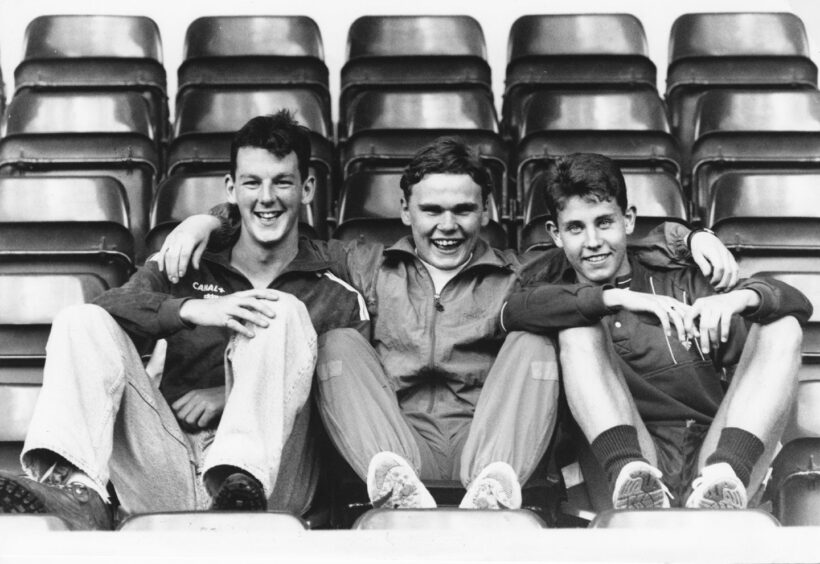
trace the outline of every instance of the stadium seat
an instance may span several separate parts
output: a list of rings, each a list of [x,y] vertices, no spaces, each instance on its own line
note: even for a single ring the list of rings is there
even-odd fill
[[[343,177],[347,178],[356,171],[371,169],[401,171],[420,147],[443,135],[458,136],[475,149],[493,176],[495,197],[504,214],[507,196],[507,178],[506,151],[498,132],[498,122],[492,101],[485,93],[473,90],[448,92],[387,90],[363,92],[348,110],[347,129],[348,140],[339,148]]]
[[[345,240],[362,240],[381,243],[387,246],[391,245],[403,236],[410,233],[410,228],[402,223],[400,218],[402,194],[399,183],[401,174],[396,172],[378,172],[369,171],[355,173],[349,177],[345,183],[339,207],[339,226],[334,233],[334,238]],[[509,247],[507,236],[501,225],[498,210],[492,193],[488,201],[490,224],[482,229],[482,236],[492,247],[504,249]]]
[[[42,369],[45,358],[45,347],[51,324],[56,314],[66,306],[88,302],[106,290],[107,286],[103,280],[92,274],[61,273],[57,274],[25,273],[11,273],[1,272],[0,277],[0,469],[20,472],[19,455],[42,383]]]
[[[529,94],[524,103],[524,116],[521,126],[521,140],[516,149],[518,199],[523,202],[534,177],[560,155],[577,152],[587,152],[604,154],[618,162],[624,171],[664,171],[674,177],[679,177],[679,155],[676,143],[670,132],[662,102],[656,93],[649,91],[598,91],[594,92],[576,91],[545,91]]]
[[[128,197],[129,225],[134,236],[136,260],[142,261],[142,243],[146,230],[148,209],[159,167],[158,157],[145,101],[137,94],[128,92],[71,94],[60,92],[30,92],[17,94],[9,106],[0,144],[0,176],[112,176],[122,184]]]
[[[464,510],[456,508],[438,508],[434,509],[405,509],[401,510],[375,509],[368,511],[355,522],[352,529],[365,530],[380,530],[389,529],[398,530],[459,531],[511,531],[540,530],[546,527],[544,521],[531,511],[523,509],[498,511],[490,510]]]
[[[289,534],[301,532],[307,530],[306,524],[300,518],[285,512],[268,511],[264,512],[221,511],[192,511],[190,512],[171,512],[136,514],[128,517],[119,524],[116,530],[132,532],[206,532],[234,533],[264,533],[274,535],[278,533]]]
[[[54,515],[46,514],[0,514],[0,533],[8,538],[8,535],[19,534],[33,534],[51,531],[70,531],[68,525],[60,518]]]
[[[477,89],[492,97],[491,73],[487,60],[485,40],[480,24],[471,16],[363,16],[353,22],[347,36],[346,62],[341,71],[339,138],[344,139],[348,133],[347,122],[349,108],[361,93],[370,89],[428,89],[432,88],[448,91]]]
[[[589,526],[591,528],[616,528],[698,530],[702,532],[711,531],[744,530],[751,534],[757,530],[764,530],[781,525],[777,520],[763,510],[751,509],[740,511],[714,510],[676,509],[632,511],[616,510],[607,510],[598,514]]]
[[[673,24],[670,35],[666,95],[673,131],[681,143],[683,151],[687,154],[695,139],[694,130],[696,107],[701,94],[719,88],[792,89],[817,89],[817,68],[811,60],[806,30],[801,20],[791,13],[693,13],[680,16]]]
[[[165,71],[162,61],[162,45],[158,27],[152,19],[141,16],[61,15],[38,16],[28,24],[24,37],[23,57],[15,72],[15,96],[26,91],[48,91],[55,90],[76,92],[101,91],[127,91],[139,93],[146,101],[150,109],[149,115],[156,131],[158,141],[166,138],[169,129]]]
[[[626,172],[624,176],[630,204],[637,208],[637,218],[635,230],[629,239],[633,240],[643,237],[653,228],[664,221],[688,222],[688,210],[683,198],[681,186],[675,178],[665,173],[649,172]],[[546,230],[545,223],[549,218],[541,183],[536,178],[533,188],[528,191],[524,204],[523,228],[519,241],[519,251],[524,252],[553,247],[554,243]]]
[[[816,237],[820,226],[820,193],[817,189],[820,171],[816,173],[792,174],[753,172],[722,174],[714,184],[707,222],[727,247],[734,252],[739,263],[741,276],[745,277],[762,272],[817,271],[820,258],[820,240]]]
[[[774,514],[784,526],[820,526],[820,437],[799,438],[788,442],[778,454],[773,464],[769,490],[772,494],[772,504]]]
[[[207,90],[203,89],[189,89],[181,95],[174,127],[174,137],[169,147],[168,175],[208,173],[226,174],[230,167],[230,143],[234,133],[248,121],[249,117],[274,113],[281,109],[291,109],[298,121],[310,129],[311,153],[310,172],[316,179],[316,193],[312,205],[312,226],[319,238],[327,238],[328,223],[333,224],[332,204],[336,197],[332,181],[333,161],[333,146],[330,140],[332,131],[330,119],[315,92],[308,89],[289,88],[249,91],[238,89]]]
[[[146,239],[146,247],[149,255],[159,250],[168,234],[184,219],[191,215],[206,213],[215,205],[226,202],[226,191],[224,175],[215,174],[184,175],[180,174],[169,177],[160,184],[152,204],[150,215],[150,229]],[[302,207],[303,213],[300,224],[300,233],[313,237],[317,236],[311,227],[311,207]]]
[[[641,21],[629,14],[551,14],[521,16],[512,25],[509,36],[504,100],[502,119],[505,134],[514,140],[518,139],[518,127],[523,114],[522,107],[524,99],[530,92],[548,90],[587,89],[592,90],[618,88],[633,90],[642,88],[656,93],[656,67],[649,58],[646,36]]]
[[[0,273],[85,273],[97,277],[108,287],[117,287],[127,280],[134,266],[134,241],[129,231],[128,204],[124,188],[116,179],[108,177],[0,177]]]
[[[318,96],[327,115],[331,112],[328,82],[328,70],[324,62],[323,44],[319,28],[313,19],[303,16],[206,16],[194,20],[187,29],[183,49],[183,61],[178,70],[177,106],[181,95],[189,88],[231,88],[264,89],[270,86],[308,88]]]

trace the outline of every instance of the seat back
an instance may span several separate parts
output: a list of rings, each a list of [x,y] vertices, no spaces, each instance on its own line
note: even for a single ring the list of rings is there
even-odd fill
[[[623,511],[610,509],[599,513],[591,523],[589,528],[617,528],[670,529],[710,531],[742,530],[751,532],[780,526],[777,520],[765,511],[757,509],[749,509],[741,511],[709,510],[692,511],[685,509],[675,508],[662,511],[640,510]]]
[[[198,532],[206,531],[211,532],[242,533],[251,532],[273,534],[293,534],[307,530],[307,526],[300,518],[285,512],[277,512],[271,511],[261,512],[223,511],[190,511],[188,512],[164,512],[137,514],[128,517],[118,526],[117,530],[135,532],[151,531]]]
[[[183,48],[183,60],[188,61],[196,59],[219,57],[308,57],[324,60],[323,42],[319,28],[314,20],[305,16],[206,16],[195,19],[187,28]]]
[[[542,519],[532,512],[525,509],[500,511],[488,510],[461,510],[457,508],[441,508],[432,509],[408,509],[400,511],[381,509],[370,510],[357,519],[353,526],[353,530],[400,530],[503,531],[540,530],[546,527]]]
[[[816,437],[800,438],[786,443],[775,459],[769,487],[772,497],[774,514],[784,526],[820,526],[820,438]]]
[[[365,57],[436,56],[471,56],[486,59],[487,55],[483,31],[477,20],[470,16],[457,15],[453,16],[361,16],[352,23],[347,36],[346,57],[348,61]]]

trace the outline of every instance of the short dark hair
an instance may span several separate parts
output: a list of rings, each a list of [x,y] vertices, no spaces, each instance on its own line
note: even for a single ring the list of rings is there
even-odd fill
[[[577,196],[584,199],[593,198],[599,201],[609,201],[614,199],[624,213],[627,208],[627,198],[625,182],[619,166],[612,160],[600,154],[586,153],[576,153],[560,157],[542,177],[534,181],[533,189],[543,189],[547,208],[553,221],[557,221],[558,212],[563,208],[570,197]]]
[[[477,154],[462,139],[454,137],[439,137],[416,152],[411,161],[405,169],[400,181],[400,185],[406,201],[410,198],[412,186],[420,182],[426,175],[439,173],[448,174],[468,174],[475,183],[481,187],[482,195],[482,201],[486,201],[492,190],[492,179],[490,173],[481,162]]]
[[[308,178],[311,153],[309,129],[299,124],[294,118],[292,113],[288,109],[283,109],[274,114],[254,117],[245,124],[234,136],[231,143],[230,170],[231,177],[235,178],[238,150],[243,147],[253,147],[266,149],[279,158],[283,158],[292,151],[296,154],[300,176],[302,181]]]

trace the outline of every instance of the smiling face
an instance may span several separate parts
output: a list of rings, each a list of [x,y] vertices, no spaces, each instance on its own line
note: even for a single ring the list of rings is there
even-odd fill
[[[615,277],[629,274],[630,266],[626,255],[627,237],[634,230],[635,216],[635,207],[628,207],[624,213],[614,199],[600,200],[594,197],[571,196],[564,201],[564,207],[557,212],[557,222],[547,221],[547,228],[556,244],[562,248],[581,282],[601,284],[611,281]]]
[[[466,263],[478,242],[481,228],[487,225],[489,218],[480,186],[467,174],[432,173],[424,176],[421,181],[412,186],[410,198],[402,198],[402,219],[405,225],[410,226],[418,255],[425,262],[443,270],[455,269]]]
[[[301,206],[310,203],[314,194],[315,181],[312,176],[303,180],[299,172],[297,155],[293,151],[280,158],[263,148],[248,146],[239,148],[237,152],[235,178],[226,177],[227,198],[230,203],[237,205],[241,218],[241,228],[240,243],[270,249],[288,243],[295,244],[298,239],[298,224]]]

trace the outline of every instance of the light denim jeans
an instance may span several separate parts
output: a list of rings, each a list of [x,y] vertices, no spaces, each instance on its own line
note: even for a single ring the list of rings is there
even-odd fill
[[[141,512],[206,509],[211,503],[200,478],[211,467],[225,464],[245,469],[261,482],[271,500],[271,507],[301,513],[307,509],[317,481],[315,446],[309,431],[311,412],[308,401],[316,359],[316,335],[303,302],[282,292],[276,306],[276,315],[267,329],[255,328],[255,338],[234,337],[226,351],[226,406],[217,429],[191,434],[183,432],[157,385],[148,375],[130,337],[106,311],[95,305],[72,306],[57,315],[48,342],[43,384],[20,459],[25,471],[36,479],[47,469],[43,449],[59,454],[89,476],[103,491],[110,478],[125,512]],[[285,483],[278,483],[285,450],[286,454]]]

